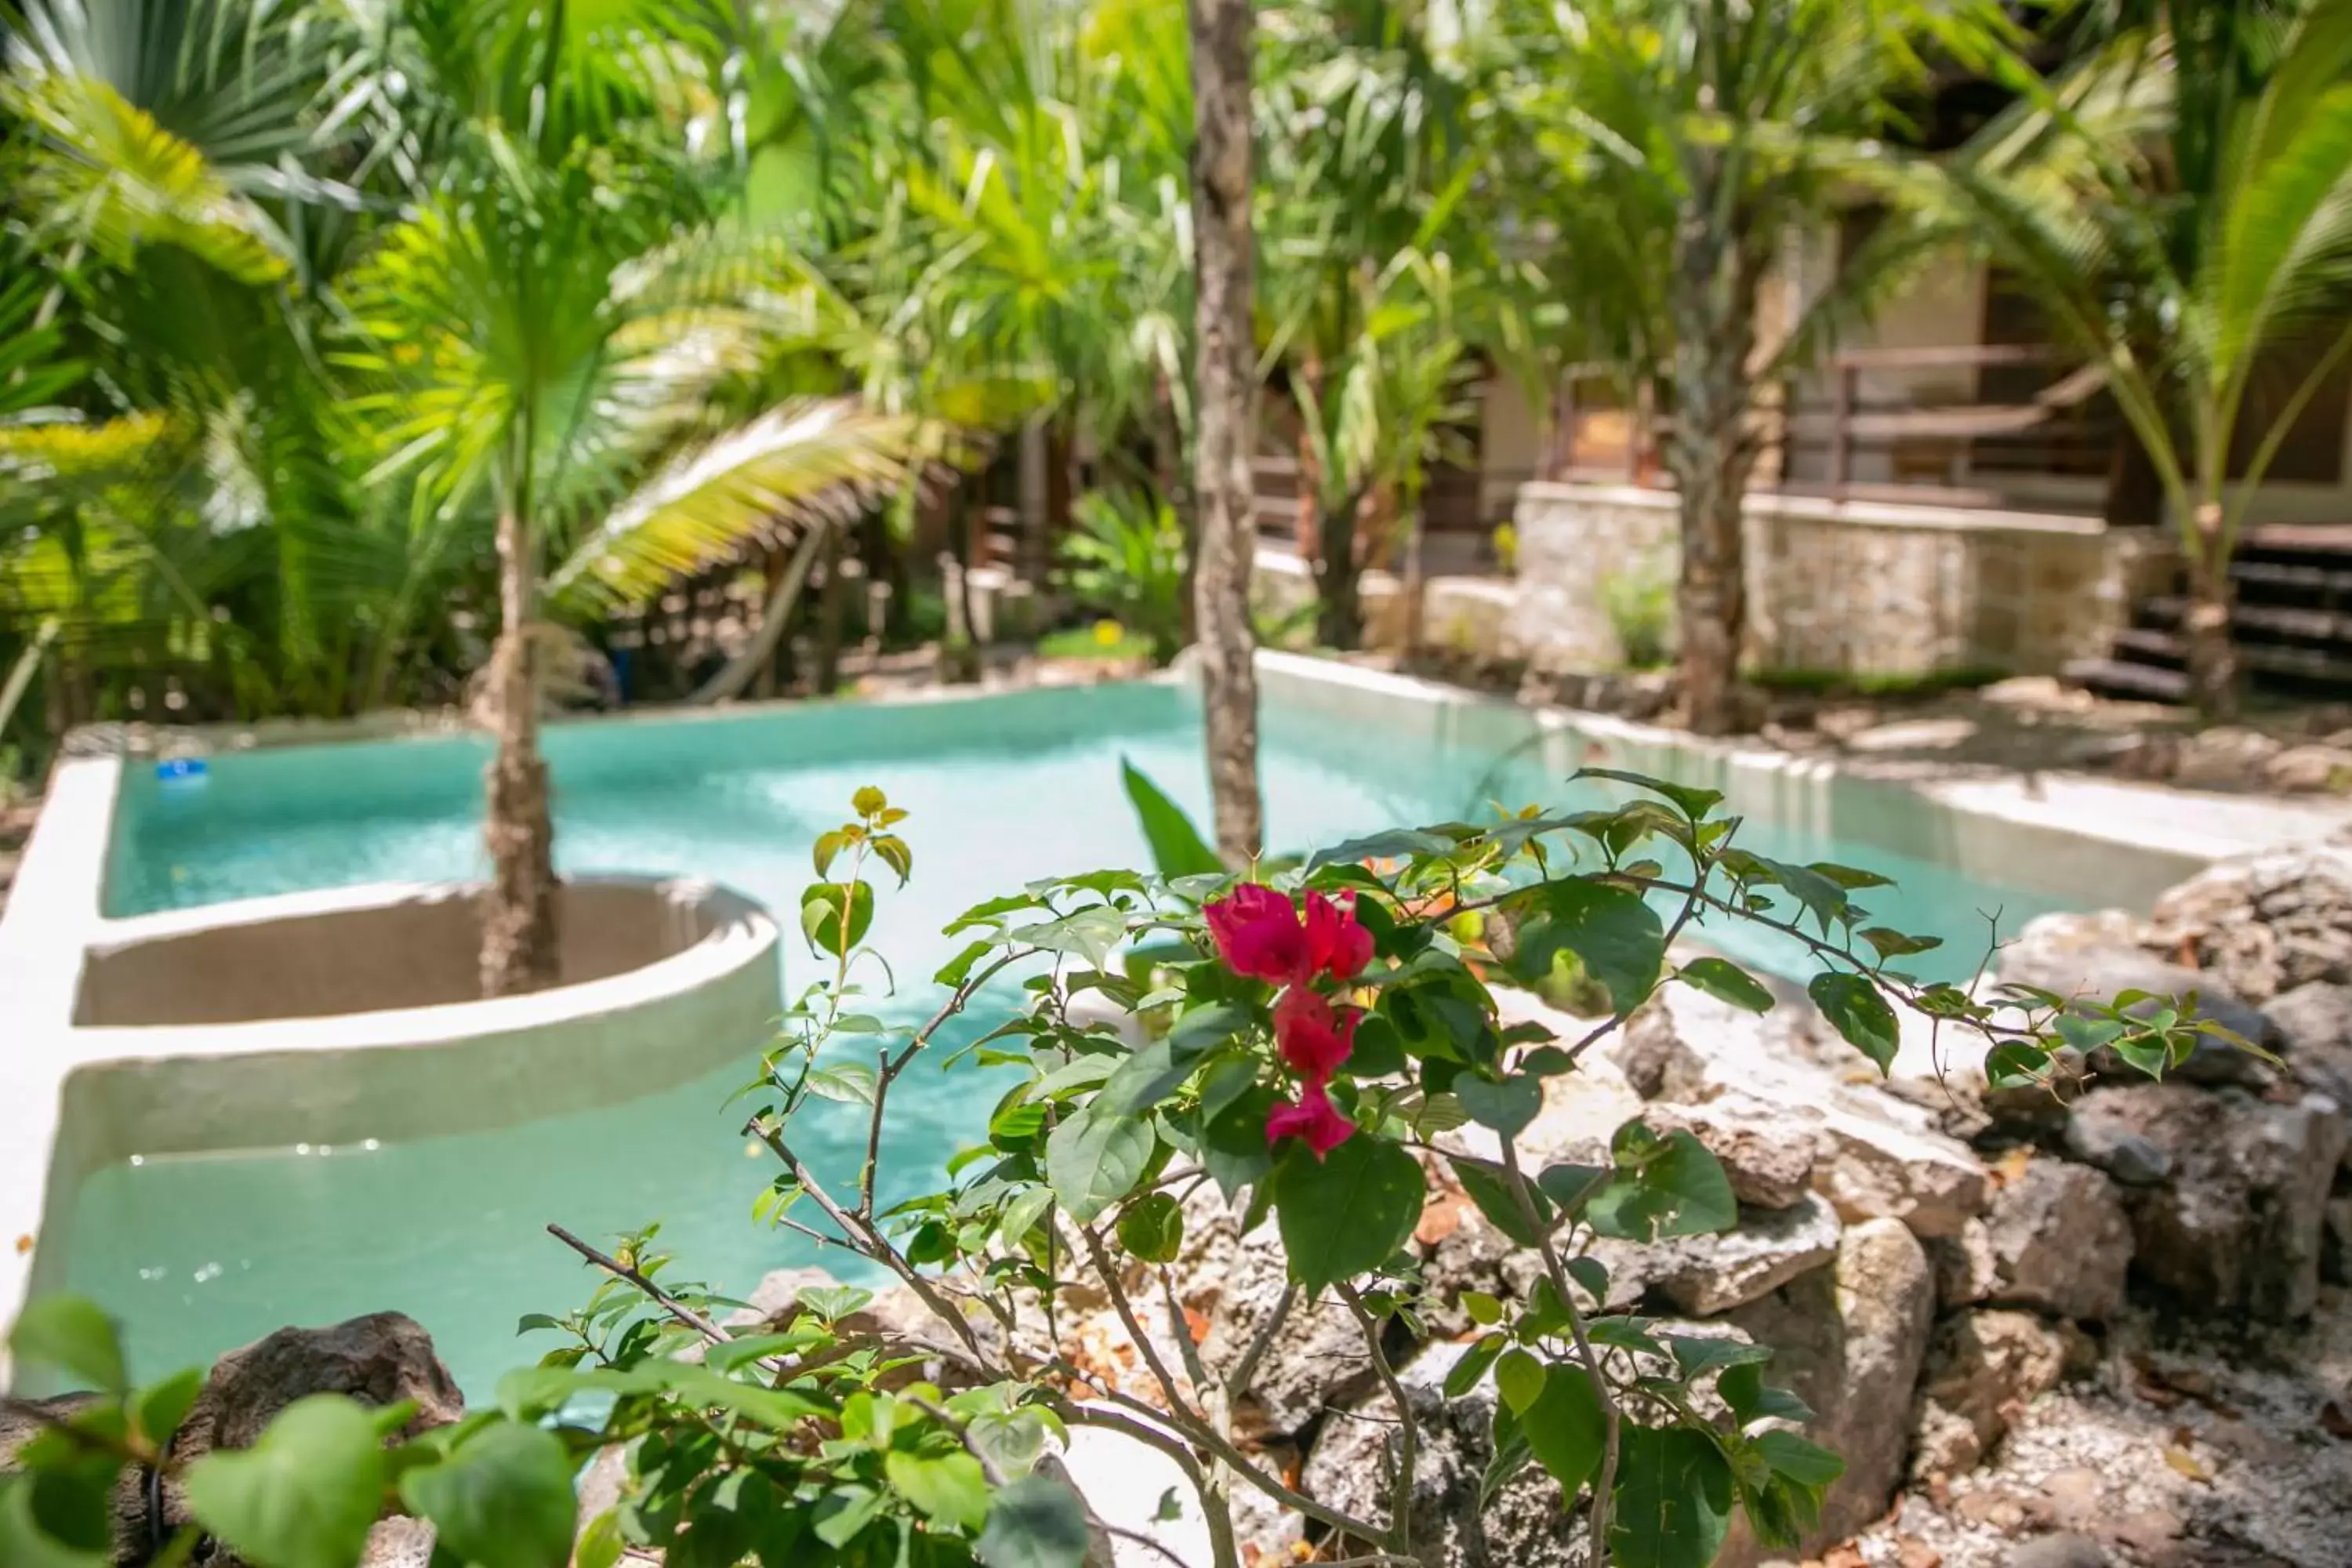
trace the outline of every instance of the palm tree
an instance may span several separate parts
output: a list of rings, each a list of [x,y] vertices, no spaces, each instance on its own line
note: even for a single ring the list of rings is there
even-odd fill
[[[1253,455],[1255,426],[1256,356],[1253,316],[1252,53],[1254,30],[1251,0],[1187,0],[1195,132],[1192,173],[1195,289],[1195,491],[1199,501],[1193,603],[1200,645],[1206,742],[1217,848],[1231,865],[1244,865],[1263,847],[1263,825],[1258,767],[1258,707],[1249,596],[1255,539]],[[1233,1545],[1225,1542],[1219,1560],[1230,1558]]]
[[[2054,326],[2105,368],[2108,387],[2155,470],[2182,539],[2190,594],[2185,626],[2192,698],[2209,717],[2234,712],[2241,676],[2231,630],[2231,556],[2261,480],[2307,404],[2352,350],[2352,331],[2339,316],[2352,276],[2352,4],[2345,0],[2155,0],[2050,92],[2031,97],[1985,132],[1952,167],[1947,191],[1958,213],[2036,293]],[[2283,399],[2261,396],[2282,347],[2316,347]]]
[[[1313,0],[1282,8],[1258,117],[1266,153],[1266,311],[1272,337],[1266,358],[1281,363],[1301,418],[1304,479],[1315,500],[1319,641],[1347,649],[1360,642],[1361,512],[1392,513],[1423,470],[1433,421],[1451,416],[1453,372],[1468,347],[1452,330],[1451,293],[1480,282],[1491,211],[1473,184],[1486,150],[1473,139],[1477,79],[1460,44],[1439,49],[1424,10],[1395,0]],[[1448,307],[1435,310],[1423,284],[1440,273],[1447,279]],[[1410,386],[1435,397],[1410,409],[1396,400]]]
[[[760,312],[740,302],[759,292],[770,250],[702,227],[677,232],[694,208],[664,160],[612,137],[536,153],[492,124],[480,126],[468,177],[382,236],[347,291],[362,336],[348,361],[377,388],[357,405],[374,421],[385,476],[410,479],[424,511],[444,517],[486,508],[495,519],[501,613],[488,682],[497,728],[485,826],[494,872],[484,909],[482,988],[494,995],[552,984],[559,970],[547,767],[539,752],[536,658],[541,561],[551,541],[572,547],[573,559],[553,575],[558,590],[627,600],[678,570],[719,556],[762,525],[796,518],[833,525],[811,507],[844,484],[866,492],[895,483],[918,437],[913,420],[885,414],[764,415],[711,432],[709,409],[731,377],[753,374],[774,347]]]
[[[1522,67],[1509,105],[1520,134],[1509,145],[1536,163],[1516,188],[1540,195],[1528,216],[1550,232],[1553,267],[1596,346],[1623,355],[1629,381],[1661,385],[1672,408],[1661,456],[1677,488],[1681,557],[1677,597],[1680,678],[1685,721],[1701,733],[1723,732],[1738,722],[1737,674],[1745,626],[1743,501],[1762,447],[1759,394],[1801,365],[1894,269],[1878,263],[1849,270],[1774,340],[1759,341],[1761,291],[1791,235],[1813,226],[1869,183],[1895,175],[1882,140],[1899,122],[1898,103],[1928,84],[1925,50],[1990,67],[2006,26],[1997,6],[1897,0],[1765,0],[1745,6],[1704,0],[1601,0],[1577,7],[1519,6],[1513,28]],[[1892,232],[1876,243],[1889,263],[1899,249]]]

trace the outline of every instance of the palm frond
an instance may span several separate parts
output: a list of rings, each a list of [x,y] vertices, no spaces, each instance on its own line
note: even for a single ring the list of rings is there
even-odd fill
[[[680,577],[702,569],[762,535],[845,524],[875,496],[901,483],[924,436],[919,420],[870,412],[853,400],[836,399],[782,407],[664,464],[576,544],[545,581],[550,598],[583,607],[638,603]]]

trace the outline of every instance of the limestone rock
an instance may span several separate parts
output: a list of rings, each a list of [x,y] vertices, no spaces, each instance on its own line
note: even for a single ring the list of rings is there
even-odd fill
[[[2313,742],[2288,747],[2269,758],[2263,765],[2263,778],[2267,787],[2280,793],[2310,794],[2340,792],[2352,787],[2352,749],[2326,743]]]
[[[2012,1413],[2060,1383],[2068,1363],[2067,1342],[2059,1331],[2029,1312],[1988,1309],[1959,1312],[1939,1323],[1932,1340],[1912,1415],[1916,1447],[1912,1469],[1921,1479],[1955,1476],[1974,1468],[2007,1431]]]
[[[1645,1244],[1607,1240],[1595,1243],[1591,1251],[1611,1272],[1612,1308],[1652,1296],[1687,1316],[1708,1317],[1750,1302],[1829,1261],[1837,1251],[1842,1227],[1837,1215],[1822,1198],[1809,1194],[1798,1204],[1781,1211],[1742,1207],[1738,1227],[1728,1232]]]
[[[381,1520],[371,1531],[358,1568],[429,1568],[435,1543],[435,1530],[428,1521],[404,1517]]]
[[[2109,1178],[2091,1167],[2051,1159],[2034,1159],[1997,1194],[1984,1226],[1994,1270],[1987,1300],[2024,1306],[2078,1320],[2103,1321],[2121,1311],[2134,1243],[2133,1230],[2119,1193]]]
[[[2151,949],[2210,972],[2222,987],[2255,1005],[2313,981],[2352,982],[2352,843],[2339,841],[2221,862],[2168,891],[2157,901],[2147,942]]]
[[[380,1407],[413,1400],[417,1412],[390,1441],[411,1437],[463,1417],[463,1399],[421,1326],[401,1313],[383,1311],[320,1329],[285,1328],[219,1358],[174,1439],[173,1455],[184,1461],[215,1449],[248,1448],[278,1413],[302,1397],[323,1393],[345,1394]],[[402,1519],[377,1526],[361,1568],[422,1568],[431,1554],[430,1529]],[[123,1561],[143,1560],[151,1524],[144,1489],[134,1474],[125,1474],[112,1500],[115,1526]],[[0,1416],[0,1471],[38,1427],[38,1421]],[[162,1525],[168,1531],[194,1521],[180,1484],[173,1480],[161,1489]],[[38,1404],[57,1415],[68,1414],[89,1403],[92,1396],[77,1394]],[[243,1559],[223,1550],[205,1559],[206,1568],[243,1568]]]
[[[1270,1219],[1246,1237],[1239,1234],[1239,1217],[1206,1185],[1187,1207],[1185,1240],[1177,1268],[1180,1300],[1207,1325],[1199,1343],[1203,1364],[1219,1374],[1238,1362],[1280,1304],[1289,1287],[1286,1260]],[[1234,1413],[1238,1428],[1255,1444],[1275,1441],[1299,1434],[1333,1405],[1347,1404],[1369,1393],[1377,1382],[1360,1326],[1343,1302],[1328,1296],[1318,1301],[1295,1300]]]
[[[1479,1502],[1480,1481],[1491,1456],[1496,1395],[1491,1373],[1462,1398],[1447,1400],[1443,1381],[1469,1347],[1462,1343],[1431,1343],[1401,1370],[1398,1377],[1417,1416],[1420,1442],[1414,1468],[1412,1528],[1415,1557],[1429,1568],[1585,1568],[1589,1562],[1580,1513],[1567,1510],[1559,1486],[1538,1467],[1528,1466],[1484,1507]],[[1303,1468],[1302,1489],[1318,1501],[1382,1529],[1390,1515],[1394,1428],[1386,1397],[1377,1395],[1359,1408],[1360,1418],[1328,1422]]]
[[[2149,1186],[2164,1182],[2171,1174],[2172,1162],[2168,1152],[2130,1128],[2127,1120],[2096,1111],[2092,1116],[2071,1116],[2061,1141],[2069,1157],[2101,1170],[2126,1186]],[[2119,1093],[2135,1086],[2116,1086]]]
[[[1679,1129],[1691,1131],[1722,1164],[1735,1194],[1742,1204],[1772,1210],[1791,1208],[1808,1194],[1814,1163],[1814,1128],[1798,1113],[1748,1096],[1726,1094],[1699,1106],[1656,1106],[1644,1117],[1650,1127],[1662,1133]]]
[[[1971,1218],[1957,1236],[1931,1239],[1924,1243],[1936,1280],[1938,1306],[1948,1310],[1985,1302],[1992,1297],[1998,1286],[1999,1262],[1994,1251],[1990,1227],[1984,1220]]]
[[[1813,1270],[1723,1320],[1775,1352],[1767,1378],[1790,1387],[1817,1412],[1805,1436],[1840,1454],[1848,1468],[1827,1493],[1821,1526],[1805,1539],[1803,1555],[1818,1555],[1825,1544],[1844,1539],[1883,1514],[1902,1473],[1910,1400],[1930,1335],[1935,1309],[1935,1289],[1922,1244],[1899,1222],[1882,1218],[1857,1225],[1843,1234],[1833,1267]],[[1731,1568],[1755,1562],[1760,1556],[1739,1520],[1719,1564]]]
[[[1813,1184],[1849,1223],[1879,1217],[1901,1219],[1920,1237],[1956,1236],[1969,1217],[1983,1213],[1990,1197],[1990,1179],[1984,1166],[1965,1145],[1926,1126],[1907,1127],[1888,1117],[1832,1110],[1823,1121]]]
[[[2273,1023],[2291,1073],[2305,1085],[2328,1095],[2341,1105],[2352,1106],[2352,984],[2317,980],[2297,986],[2269,1002],[2263,1009]]]
[[[2109,1558],[2098,1542],[2087,1536],[2072,1532],[2041,1536],[2016,1547],[2004,1558],[2002,1568],[2107,1568]]]
[[[2345,1116],[2334,1101],[2315,1095],[2284,1106],[2231,1092],[2212,1094],[2173,1083],[2097,1089],[2075,1107],[2075,1123],[2095,1140],[2141,1137],[2165,1156],[2170,1173],[2161,1184],[2131,1189],[2125,1197],[2135,1234],[2137,1271],[2204,1313],[2243,1313],[2276,1322],[2307,1315],[2315,1302],[2326,1200],[2346,1142]]]
[[[1705,1058],[1677,1029],[1674,1009],[1665,992],[1653,995],[1627,1019],[1611,1054],[1628,1083],[1644,1099],[1688,1100],[1699,1096],[1706,1080]]]

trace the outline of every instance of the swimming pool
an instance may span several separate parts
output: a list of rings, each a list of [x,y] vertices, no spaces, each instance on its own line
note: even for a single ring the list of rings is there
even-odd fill
[[[96,1170],[73,1194],[62,1286],[94,1296],[123,1319],[142,1374],[205,1358],[281,1325],[396,1307],[427,1326],[460,1382],[479,1396],[500,1371],[537,1353],[508,1332],[519,1314],[574,1305],[590,1282],[541,1227],[551,1219],[592,1237],[657,1220],[688,1273],[740,1294],[769,1268],[822,1260],[800,1239],[754,1226],[750,1202],[773,1170],[721,1102],[744,1075],[733,1068],[617,1106],[537,1119],[521,1104],[497,1131],[135,1160]],[[883,893],[872,936],[909,985],[896,1011],[929,1013],[928,974],[955,946],[938,928],[966,905],[1041,876],[1139,862],[1147,853],[1118,783],[1126,757],[1198,814],[1206,807],[1197,717],[1181,688],[1151,682],[902,705],[829,705],[721,716],[556,726],[546,742],[557,781],[558,859],[564,869],[683,873],[721,880],[781,910],[795,905],[815,835],[839,821],[854,788],[875,783],[905,809],[917,864],[910,889]],[[478,876],[479,741],[444,739],[260,751],[215,758],[201,783],[127,772],[116,816],[104,901],[111,916],[373,879]],[[1589,743],[1502,708],[1454,725],[1301,700],[1275,685],[1264,718],[1269,839],[1282,848],[1325,844],[1386,826],[1481,816],[1491,803],[1566,805],[1587,789],[1563,781]],[[1776,794],[1758,791],[1741,842],[1778,858],[1864,864],[1899,880],[1870,900],[1884,922],[1948,938],[1945,973],[1973,971],[1990,911],[2007,927],[2076,899],[1983,880],[1938,861],[1926,830],[1917,855],[1832,837]],[[971,1077],[916,1071],[893,1098],[892,1140],[905,1181],[919,1184],[981,1126],[992,1094]],[[846,1110],[801,1128],[797,1140],[822,1168],[847,1173],[862,1127]],[[1719,944],[1765,968],[1791,969],[1789,952],[1721,932]],[[786,947],[787,993],[801,982],[796,938]]]

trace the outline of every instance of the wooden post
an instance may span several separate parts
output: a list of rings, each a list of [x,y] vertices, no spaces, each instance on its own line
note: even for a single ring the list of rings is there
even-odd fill
[[[1830,449],[1829,483],[1832,498],[1844,498],[1851,476],[1851,437],[1850,424],[1855,405],[1859,368],[1849,362],[1837,364]]]
[[[1652,384],[1645,377],[1635,387],[1629,405],[1625,458],[1625,477],[1629,484],[1641,485],[1652,420]]]
[[[1571,372],[1563,371],[1559,381],[1555,398],[1552,438],[1547,454],[1544,479],[1550,480],[1561,479],[1569,471],[1573,462],[1576,413],[1575,377]]]

